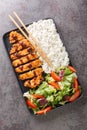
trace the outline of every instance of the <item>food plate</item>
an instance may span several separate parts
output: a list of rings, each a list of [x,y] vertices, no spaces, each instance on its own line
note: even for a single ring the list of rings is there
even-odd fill
[[[17,29],[13,30],[12,30],[4,34],[3,39],[5,46],[6,49],[11,62],[13,61],[11,60],[9,52],[11,48],[11,45],[9,40],[9,36],[10,32],[15,31],[19,32],[19,33],[21,32]],[[15,72],[14,66],[13,68],[18,81],[23,94],[28,91],[29,91],[29,88],[24,87],[24,82],[23,81],[19,79],[19,74]],[[58,103],[57,107],[59,107],[63,105],[59,105]],[[30,112],[33,112],[31,110],[30,108]],[[29,24],[25,26],[31,25]],[[71,61],[70,64],[71,65],[72,65]],[[82,93],[80,96],[81,98]],[[58,31],[58,33],[59,33],[59,32]],[[60,35],[61,37],[61,34]],[[62,40],[62,37],[61,38]],[[79,84],[80,84],[80,83],[79,82]]]

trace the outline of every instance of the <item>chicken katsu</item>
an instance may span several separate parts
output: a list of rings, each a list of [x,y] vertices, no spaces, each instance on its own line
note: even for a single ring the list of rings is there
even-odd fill
[[[23,39],[13,45],[10,51],[10,54],[14,53],[23,49],[28,48],[26,47],[31,47],[32,46],[30,42],[26,39]]]
[[[30,79],[39,75],[42,74],[43,70],[40,66],[39,68],[37,68],[28,72],[24,73],[19,75],[19,79],[22,80]]]
[[[19,41],[23,39],[25,39],[25,37],[16,31],[12,31],[9,36],[9,40],[11,44],[12,42],[12,44]]]
[[[35,50],[35,49],[31,43],[21,34],[15,31],[12,31],[9,36],[10,43],[12,43],[12,45],[9,54],[10,52],[10,57],[12,61],[12,64],[15,68],[15,72],[19,74],[19,78],[20,80],[24,80],[24,85],[25,87],[34,88],[36,87],[42,82],[43,78],[42,74],[43,72],[42,66],[42,62],[39,58],[39,56]],[[26,80],[28,81],[25,81]]]
[[[31,61],[31,62],[20,66],[15,69],[16,72],[19,73],[20,73],[31,70],[38,67],[42,65],[42,61],[38,59],[37,59],[33,61]]]
[[[25,81],[24,84],[25,87],[34,88],[36,88],[43,80],[43,76],[41,75],[38,76],[33,78],[33,79]]]
[[[40,57],[35,53],[30,53],[32,54],[29,54],[25,56],[20,58],[13,61],[12,64],[15,68],[16,67],[18,66],[26,63],[36,59]]]

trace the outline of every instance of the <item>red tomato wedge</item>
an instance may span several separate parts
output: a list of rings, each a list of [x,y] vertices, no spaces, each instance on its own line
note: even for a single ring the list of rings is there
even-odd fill
[[[72,102],[76,100],[80,95],[80,90],[77,91],[69,98],[69,102]]]
[[[46,113],[50,111],[52,108],[51,106],[47,107],[47,108],[37,111],[36,114],[41,115]]]
[[[76,69],[71,66],[68,66],[68,67],[72,72],[76,72]]]
[[[30,107],[36,109],[38,107],[28,99],[27,101],[26,99],[26,104]]]
[[[55,72],[51,71],[51,76],[54,80],[58,81],[61,81],[61,79]]]
[[[77,78],[74,78],[74,86],[76,91],[79,89],[78,84]]]
[[[49,82],[50,86],[51,85],[58,90],[60,89],[60,86],[55,82]]]
[[[44,96],[37,94],[32,94],[33,97],[37,99],[42,98],[44,98]]]

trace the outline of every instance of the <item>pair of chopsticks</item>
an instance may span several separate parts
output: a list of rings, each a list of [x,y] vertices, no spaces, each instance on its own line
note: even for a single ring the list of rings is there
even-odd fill
[[[45,52],[44,52],[42,48],[38,42],[33,36],[31,32],[29,31],[25,25],[16,12],[13,12],[13,13],[17,19],[21,24],[24,28],[25,30],[29,35],[29,37],[24,31],[14,19],[10,14],[9,17],[16,26],[25,37],[28,41],[29,40],[34,47],[35,49],[39,54],[47,63],[49,67],[53,68],[52,62],[50,60],[47,56]]]

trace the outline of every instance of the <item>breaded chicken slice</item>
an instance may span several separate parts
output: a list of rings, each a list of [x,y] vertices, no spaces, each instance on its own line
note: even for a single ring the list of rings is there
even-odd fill
[[[26,63],[36,59],[40,57],[35,53],[30,53],[32,54],[29,54],[25,56],[20,58],[13,61],[12,64],[15,68],[16,67],[18,66]]]
[[[27,71],[40,67],[42,65],[42,61],[39,59],[35,59],[37,60],[31,61],[31,62],[20,66],[15,69],[16,72],[18,73],[22,73],[26,71]]]
[[[10,55],[11,60],[19,59],[20,58],[28,54],[30,54],[34,52],[35,51],[33,47],[29,47],[25,49],[17,52]]]
[[[11,54],[26,48],[29,47],[31,47],[32,46],[30,42],[26,39],[23,39],[18,42],[12,45],[14,46],[11,47],[10,54]]]
[[[12,31],[9,35],[9,39],[10,43],[14,43],[24,39],[26,38],[21,34],[16,31]]]
[[[20,74],[19,77],[20,80],[24,80],[32,78],[41,74],[42,74],[43,70],[40,66],[39,68],[37,68],[28,72],[24,73],[25,74]]]
[[[43,76],[41,75],[38,76],[33,78],[33,79],[25,81],[24,84],[25,87],[34,88],[36,88],[43,80]]]

